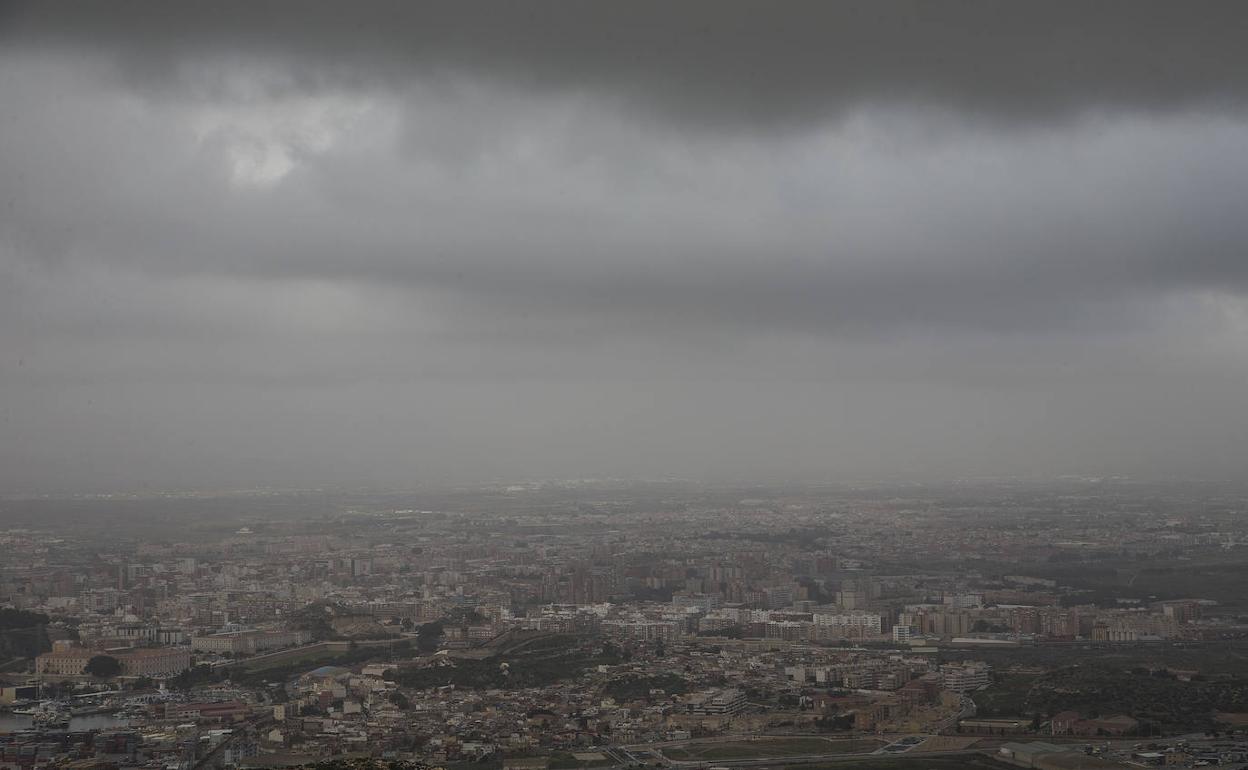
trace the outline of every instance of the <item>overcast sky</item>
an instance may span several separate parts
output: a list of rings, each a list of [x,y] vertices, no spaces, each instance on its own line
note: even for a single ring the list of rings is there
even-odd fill
[[[623,2],[247,3],[0,3],[0,492],[417,484],[499,479],[674,476],[711,479],[860,479],[1075,474],[1239,478],[1248,465],[1248,6],[1240,2]]]

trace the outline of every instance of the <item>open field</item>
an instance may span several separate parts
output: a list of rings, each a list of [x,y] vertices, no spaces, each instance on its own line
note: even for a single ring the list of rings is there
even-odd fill
[[[1061,710],[1073,710],[1086,715],[1128,714],[1140,722],[1139,734],[1177,734],[1217,729],[1218,713],[1248,713],[1248,679],[1194,677],[1189,682],[1164,669],[1152,669],[1142,666],[1127,668],[1096,662],[1057,668],[1038,676],[1006,675],[999,677],[989,688],[973,694],[981,716],[1029,718],[1036,714],[1042,719]]]
[[[846,753],[867,753],[883,745],[880,741],[869,739],[827,739],[815,737],[796,737],[792,738],[763,738],[726,742],[697,742],[678,747],[664,749],[662,753],[670,759],[681,761],[708,761]]]
[[[286,656],[278,656],[256,660],[243,659],[234,665],[239,668],[250,671],[261,671],[280,667],[293,666],[331,660],[339,657],[342,653],[338,650],[318,645],[316,649],[312,649],[295,652]]]
[[[983,755],[976,754],[942,757],[908,757],[903,756],[861,758],[856,760],[843,762],[831,762],[825,765],[807,764],[786,766],[783,770],[845,770],[849,768],[856,770],[1008,770],[1015,767],[992,759]]]
[[[316,663],[322,661],[344,661],[341,665],[362,662],[371,658],[404,656],[410,652],[410,643],[406,640],[366,640],[354,642],[339,640],[318,642],[300,647],[295,647],[232,661],[224,662],[216,665],[250,671],[259,671],[274,668]]]
[[[1027,713],[1028,705],[1027,699],[1040,675],[1014,674],[1004,674],[997,677],[989,688],[973,693],[973,699],[977,706],[979,715],[984,717],[1007,716],[1017,716]]]
[[[981,742],[981,738],[974,736],[931,736],[918,746],[918,750],[923,752],[946,751],[958,751],[965,750]]]
[[[1003,673],[1016,668],[1043,670],[1082,664],[1112,665],[1127,669],[1135,667],[1158,668],[1199,672],[1210,679],[1227,678],[1248,678],[1248,639],[1228,639],[1216,641],[1188,642],[1175,640],[1167,643],[1143,644],[1123,643],[1119,644],[1093,643],[1013,648],[1009,650],[978,649],[974,650],[941,650],[940,661],[977,659],[990,663],[996,671]]]
[[[595,752],[583,752],[579,753],[563,752],[556,752],[550,756],[550,770],[569,770],[573,768],[581,768],[611,765],[615,762],[603,754]]]

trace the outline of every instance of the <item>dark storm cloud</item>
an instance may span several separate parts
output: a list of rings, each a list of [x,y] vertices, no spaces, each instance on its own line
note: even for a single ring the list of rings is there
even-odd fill
[[[186,59],[201,56],[293,57],[298,75],[287,87],[315,88],[329,82],[355,84],[468,72],[527,89],[568,89],[604,94],[669,115],[716,127],[803,122],[839,115],[858,104],[875,101],[920,102],[1012,121],[1059,118],[1089,110],[1165,110],[1203,105],[1241,109],[1248,84],[1247,24],[1241,3],[1230,1],[1181,3],[1140,1],[1002,3],[985,0],[953,2],[785,2],[719,0],[589,3],[572,0],[502,3],[484,1],[316,3],[289,1],[160,3],[118,1],[7,3],[2,19],[10,42],[94,48],[123,56],[131,76],[158,81],[178,74]]]
[[[63,3],[0,4],[0,488],[370,482],[532,475],[810,476],[1080,472],[1225,473],[1248,461],[1243,381],[1248,374],[1248,137],[1244,8],[1232,3],[341,3]]]

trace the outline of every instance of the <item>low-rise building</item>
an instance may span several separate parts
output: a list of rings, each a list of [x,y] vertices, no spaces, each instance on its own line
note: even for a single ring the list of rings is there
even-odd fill
[[[122,666],[122,674],[126,676],[168,676],[178,674],[191,667],[191,652],[185,648],[167,647],[154,647],[150,648],[139,648],[115,655]]]
[[[715,688],[691,695],[687,701],[689,713],[704,715],[718,715],[738,713],[746,708],[747,702],[743,692],[733,688]]]
[[[940,669],[945,689],[961,694],[987,687],[990,682],[990,667],[984,662],[967,662],[966,663],[942,665]]]
[[[68,649],[57,650],[39,655],[35,662],[35,673],[40,674],[46,674],[62,676],[74,676],[82,674],[87,664],[99,652],[79,647],[73,647]]]
[[[246,655],[308,643],[312,639],[309,632],[299,630],[265,631],[255,630],[192,637],[191,646],[193,650],[221,654]]]

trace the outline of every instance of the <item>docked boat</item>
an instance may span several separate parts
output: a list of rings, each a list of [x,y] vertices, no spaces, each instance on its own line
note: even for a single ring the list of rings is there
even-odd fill
[[[70,721],[70,717],[69,713],[60,709],[55,707],[41,709],[32,715],[34,727],[42,729],[53,729],[68,728]]]

